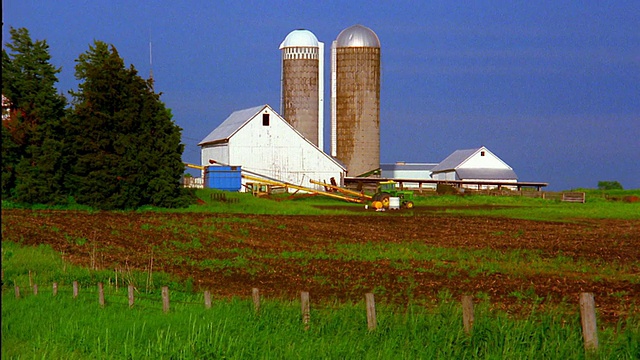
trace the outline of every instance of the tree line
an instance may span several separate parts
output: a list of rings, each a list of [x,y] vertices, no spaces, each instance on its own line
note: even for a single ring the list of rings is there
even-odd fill
[[[97,40],[75,60],[75,77],[79,82],[78,89],[70,91],[71,103],[56,89],[57,75],[62,69],[52,66],[48,43],[44,40],[33,41],[25,28],[10,28],[11,39],[2,50],[2,93],[3,97],[2,144],[2,198],[20,203],[62,205],[76,203],[99,209],[132,209],[147,205],[162,207],[178,207],[188,205],[194,194],[181,186],[181,177],[184,171],[182,160],[181,128],[173,122],[171,112],[160,99],[160,94],[153,91],[153,79],[142,79],[133,65],[126,67],[115,46]]]

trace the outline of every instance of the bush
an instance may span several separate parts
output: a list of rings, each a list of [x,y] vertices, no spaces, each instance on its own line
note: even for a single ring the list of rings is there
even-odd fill
[[[601,190],[623,190],[623,186],[617,181],[599,181],[598,184],[598,189]]]

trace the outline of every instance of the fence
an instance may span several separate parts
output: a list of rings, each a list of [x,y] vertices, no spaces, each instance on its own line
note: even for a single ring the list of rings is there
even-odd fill
[[[583,192],[553,192],[543,191],[521,190],[495,189],[487,189],[479,190],[465,189],[464,194],[469,195],[507,196],[518,197],[537,198],[567,202],[577,202],[584,203],[586,200],[586,194]],[[431,195],[439,195],[436,193],[432,193]]]
[[[186,176],[182,177],[182,183],[183,187],[188,188],[204,188],[204,183],[203,178],[199,177],[193,177]]]
[[[580,305],[580,317],[585,351],[589,352],[596,351],[599,347],[596,319],[595,301],[593,293],[581,293],[579,301]],[[473,330],[474,318],[474,305],[472,296],[463,296],[461,300],[462,312],[462,322],[465,333],[471,334]],[[375,331],[377,327],[376,309],[374,295],[373,293],[366,293],[365,297],[367,326],[369,331]],[[310,308],[310,297],[309,292],[301,291],[300,296],[302,324],[307,331],[311,323]],[[164,286],[161,290],[162,311],[167,314],[170,310],[170,293],[168,287]],[[258,288],[252,288],[252,299],[255,313],[260,314],[260,292]],[[102,281],[97,284],[98,294],[98,303],[101,308],[106,306],[104,287]],[[210,309],[212,305],[210,291],[203,291],[204,303],[188,302],[179,302],[185,304],[203,304],[206,309]],[[132,309],[135,305],[135,289],[133,285],[129,285],[127,294],[128,306]],[[75,280],[72,284],[72,295],[75,300],[79,295],[79,283]],[[53,296],[58,296],[60,286],[54,282],[52,286]],[[15,285],[14,289],[16,300],[22,297],[19,286]],[[39,294],[38,284],[32,286],[34,297]],[[147,300],[158,301],[158,298],[146,297]]]

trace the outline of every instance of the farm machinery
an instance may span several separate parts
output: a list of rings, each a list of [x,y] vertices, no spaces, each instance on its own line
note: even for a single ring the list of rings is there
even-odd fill
[[[372,208],[378,211],[382,211],[390,209],[412,209],[414,206],[413,199],[414,195],[412,191],[407,191],[397,188],[397,183],[394,181],[384,181],[379,183],[374,195],[370,195],[366,194],[362,191],[355,191],[338,186],[332,177],[330,184],[310,179],[309,181],[313,184],[320,187],[324,187],[324,191],[318,189],[295,184],[277,179],[244,169],[241,169],[241,177],[250,181],[241,185],[256,196],[266,195],[270,194],[272,189],[281,188],[288,193],[288,189],[295,189],[296,191],[302,191],[310,195],[320,195],[351,202],[365,204],[365,208]],[[205,166],[184,163],[188,167],[205,171]],[[209,160],[210,164],[227,165],[213,160]]]
[[[376,192],[372,197],[372,207],[379,210],[394,208],[396,209],[401,207],[407,209],[411,209],[414,207],[413,198],[414,195],[412,191],[401,190],[397,188],[397,183],[394,181],[385,181],[379,183]],[[398,199],[399,203],[397,204],[392,204],[392,199]]]

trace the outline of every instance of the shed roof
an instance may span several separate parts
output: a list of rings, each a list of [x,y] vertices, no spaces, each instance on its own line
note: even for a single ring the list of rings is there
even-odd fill
[[[381,164],[381,170],[386,171],[396,171],[400,170],[407,171],[430,171],[438,164],[434,163],[395,163],[391,164]]]

